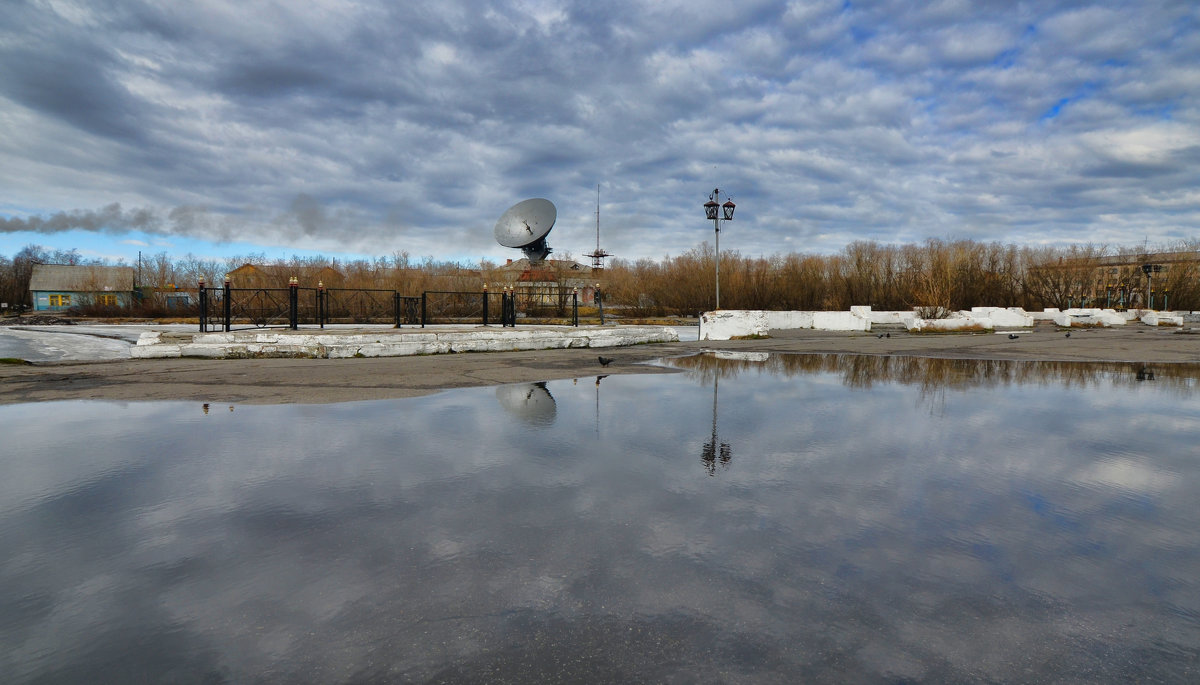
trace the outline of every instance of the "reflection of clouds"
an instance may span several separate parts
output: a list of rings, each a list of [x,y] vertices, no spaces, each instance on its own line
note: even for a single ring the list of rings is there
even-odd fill
[[[1109,402],[1114,394],[1042,383],[958,388],[943,413],[932,417],[913,402],[921,388],[885,380],[847,386],[841,371],[745,373],[721,377],[721,439],[737,445],[737,468],[710,480],[694,461],[711,428],[711,389],[681,376],[618,376],[605,379],[597,443],[594,386],[549,383],[557,408],[553,425],[531,432],[497,406],[493,390],[456,390],[420,399],[324,406],[246,407],[203,415],[192,405],[77,403],[80,417],[69,433],[43,435],[44,448],[6,463],[24,476],[0,487],[0,545],[10,553],[0,564],[0,597],[31,598],[3,630],[27,669],[64,668],[96,663],[93,641],[116,648],[162,632],[182,641],[164,654],[193,656],[186,668],[247,680],[267,672],[295,682],[340,682],[351,673],[422,681],[452,664],[469,664],[480,677],[497,655],[550,643],[563,660],[627,646],[616,627],[641,629],[670,663],[712,664],[745,680],[800,673],[822,653],[835,660],[810,673],[840,680],[876,680],[888,673],[916,673],[932,680],[1009,679],[1077,672],[1130,659],[1146,674],[1169,674],[1170,656],[1148,664],[1135,656],[1158,640],[1185,657],[1197,653],[1181,618],[1200,608],[1194,573],[1200,541],[1193,495],[1200,477],[1187,455],[1197,436],[1196,403],[1144,384],[1133,402]],[[132,660],[153,676],[181,666],[173,655],[158,663],[134,650]],[[1127,424],[1177,427],[1157,434],[1151,446]],[[38,420],[26,407],[0,408],[0,419]],[[72,460],[43,459],[63,449],[76,452]],[[104,443],[86,439],[93,427],[106,432]]]
[[[1115,458],[1096,462],[1081,470],[1078,476],[1078,482],[1133,492],[1157,492],[1169,486],[1175,479],[1175,475],[1129,458]]]

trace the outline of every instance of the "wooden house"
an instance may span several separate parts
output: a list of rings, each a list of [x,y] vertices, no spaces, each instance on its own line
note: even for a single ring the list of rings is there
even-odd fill
[[[29,287],[34,311],[63,310],[75,307],[94,306],[128,307],[134,301],[135,277],[135,268],[127,266],[89,266],[36,264],[32,268]]]

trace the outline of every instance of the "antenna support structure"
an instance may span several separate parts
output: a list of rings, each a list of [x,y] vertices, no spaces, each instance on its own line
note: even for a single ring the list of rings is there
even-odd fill
[[[596,219],[596,246],[595,250],[587,255],[591,258],[593,271],[602,271],[604,268],[604,259],[612,255],[600,247],[600,203],[599,201],[600,187],[598,183],[597,188]]]

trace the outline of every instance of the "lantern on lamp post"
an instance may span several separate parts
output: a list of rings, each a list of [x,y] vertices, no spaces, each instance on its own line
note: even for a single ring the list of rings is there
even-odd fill
[[[719,246],[720,222],[732,220],[736,205],[728,197],[724,205],[719,202],[720,189],[715,189],[710,195],[709,200],[704,205],[706,217],[714,222],[715,240],[714,254],[715,272],[715,309],[720,309],[719,256]]]

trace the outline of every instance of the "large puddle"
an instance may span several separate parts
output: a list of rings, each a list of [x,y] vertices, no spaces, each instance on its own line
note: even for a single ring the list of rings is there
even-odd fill
[[[0,669],[9,683],[152,682],[192,683],[539,682],[1058,682],[1195,681],[1200,657],[1200,368],[825,356],[700,356],[675,361],[684,374],[603,377],[449,392],[417,399],[326,405],[245,406],[87,401],[0,406],[3,445],[0,514]]]

